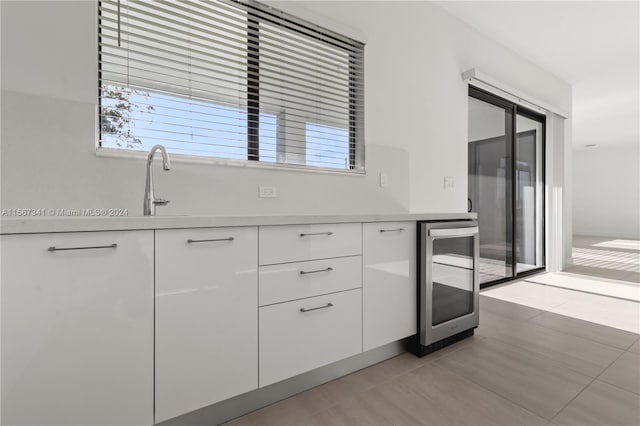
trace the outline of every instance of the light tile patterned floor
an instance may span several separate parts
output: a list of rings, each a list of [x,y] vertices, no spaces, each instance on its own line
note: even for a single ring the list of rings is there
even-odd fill
[[[640,421],[640,333],[640,316],[634,294],[621,286],[634,281],[633,271],[621,270],[612,274],[615,281],[573,273],[535,276],[524,281],[487,290],[481,297],[480,325],[474,336],[420,359],[407,353],[325,384],[237,419],[230,424],[236,425],[545,425],[568,426],[599,425],[639,425]],[[615,241],[605,248],[611,251],[610,245],[635,246]]]

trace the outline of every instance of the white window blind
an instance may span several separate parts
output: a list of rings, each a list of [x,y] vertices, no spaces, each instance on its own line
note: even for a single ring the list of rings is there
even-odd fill
[[[353,171],[364,171],[363,98],[363,44],[253,1],[187,1],[101,0],[99,4],[100,102],[100,147],[146,151],[157,143],[163,144],[171,153]]]

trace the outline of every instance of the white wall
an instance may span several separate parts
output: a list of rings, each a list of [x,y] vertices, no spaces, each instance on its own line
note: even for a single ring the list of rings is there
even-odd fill
[[[284,9],[297,8],[318,16],[321,24],[334,23],[366,37],[365,70],[366,177],[188,163],[174,160],[171,173],[156,172],[156,194],[171,200],[171,205],[159,209],[161,214],[296,214],[402,211],[466,211],[467,185],[467,87],[459,73],[474,66],[495,78],[560,108],[570,110],[571,87],[514,53],[492,41],[429,2],[270,2]],[[96,30],[96,2],[29,2],[2,1],[1,89],[1,203],[3,208],[51,208],[118,207],[130,209],[130,215],[140,215],[145,168],[143,158],[108,158],[95,156],[97,75]],[[258,199],[258,185],[278,186],[281,197],[274,199]],[[389,174],[389,188],[379,188],[378,172]],[[456,187],[445,191],[443,184],[444,175],[456,178]]]
[[[573,188],[574,193],[573,214],[573,231],[577,234],[640,239],[640,50],[628,54],[629,65],[608,69],[573,85],[574,102],[573,131]],[[584,147],[591,144],[597,144],[591,148]]]
[[[574,202],[573,209],[573,234],[640,239],[640,144],[630,144],[614,146],[599,146],[574,150],[573,155]]]

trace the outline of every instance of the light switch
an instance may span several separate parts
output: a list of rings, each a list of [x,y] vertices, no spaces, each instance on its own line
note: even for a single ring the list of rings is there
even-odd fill
[[[380,180],[379,184],[380,186],[380,187],[384,188],[388,187],[388,176],[386,173],[382,173],[382,171],[379,176]]]

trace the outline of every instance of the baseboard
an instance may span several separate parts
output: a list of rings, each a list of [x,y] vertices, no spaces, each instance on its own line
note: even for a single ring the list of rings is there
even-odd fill
[[[163,426],[210,426],[220,424],[241,416],[322,384],[396,356],[406,351],[406,343],[404,339],[368,351],[288,379],[232,398],[165,421],[157,424]]]

